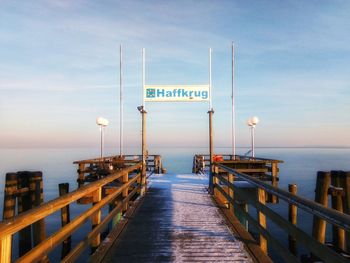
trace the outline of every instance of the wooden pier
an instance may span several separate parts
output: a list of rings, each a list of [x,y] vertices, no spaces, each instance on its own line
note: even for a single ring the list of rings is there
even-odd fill
[[[349,201],[350,172],[335,171],[319,173],[316,192],[315,201],[308,200],[297,195],[297,185],[289,185],[289,192],[278,187],[278,160],[213,155],[209,175],[203,173],[209,158],[197,154],[194,159],[194,174],[158,174],[165,169],[161,165],[161,156],[153,155],[150,163],[139,156],[128,156],[124,158],[110,157],[85,160],[74,162],[79,166],[77,190],[69,192],[67,184],[60,185],[60,197],[42,204],[42,173],[9,173],[6,182],[4,206],[4,220],[0,224],[0,262],[49,262],[51,251],[62,245],[61,262],[74,262],[80,258],[83,253],[90,252],[90,262],[233,262],[271,262],[270,253],[276,253],[286,262],[349,262],[350,228]],[[61,210],[62,228],[50,235],[45,231],[45,218]],[[315,218],[313,233],[303,230],[298,224],[297,216],[299,208]],[[29,240],[23,236],[32,233],[31,244],[20,246],[19,257],[13,258],[13,236],[19,234],[21,244]],[[91,222],[91,229],[82,240],[72,244],[71,236],[87,222]],[[69,206],[73,203],[84,204],[85,211],[70,219]],[[15,208],[16,202],[22,205],[25,196],[33,200],[33,206],[27,211]],[[275,212],[273,206],[282,201],[290,215],[286,218]],[[326,224],[333,226],[333,247],[325,242]],[[286,237],[285,243],[271,233],[271,222],[282,231]],[[329,194],[332,198],[332,209],[326,207]],[[145,170],[151,170],[154,174],[149,177]],[[101,213],[105,207],[109,208],[107,214]],[[304,254],[297,253],[301,247]],[[26,184],[28,178],[35,178]],[[22,198],[21,203],[15,198]],[[16,209],[21,213],[15,215]]]
[[[154,176],[150,178],[150,187],[142,205],[132,217],[125,231],[114,242],[102,262],[212,262],[216,261],[223,262],[252,262],[251,256],[244,250],[244,245],[229,229],[217,206],[213,202],[207,193],[208,177],[189,174],[176,174],[178,175]]]

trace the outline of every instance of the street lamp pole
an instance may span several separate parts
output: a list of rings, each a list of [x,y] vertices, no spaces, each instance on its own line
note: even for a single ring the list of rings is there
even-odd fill
[[[104,138],[104,129],[107,125],[108,127],[109,122],[108,120],[102,117],[100,117],[96,119],[96,124],[99,126],[100,130],[100,157],[102,161],[103,155]]]
[[[255,116],[248,119],[247,124],[248,125],[250,129],[251,141],[251,157],[254,158],[255,156],[255,128],[257,124],[259,121],[258,117]]]

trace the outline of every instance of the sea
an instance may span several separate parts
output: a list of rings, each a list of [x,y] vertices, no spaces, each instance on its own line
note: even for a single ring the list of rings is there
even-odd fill
[[[99,157],[99,149],[93,148],[38,148],[34,149],[26,148],[24,149],[0,149],[0,213],[3,214],[3,199],[5,176],[7,172],[28,171],[43,171],[44,200],[48,201],[58,197],[58,183],[70,183],[70,191],[77,188],[77,165],[73,164],[74,161]],[[257,157],[275,159],[283,161],[279,166],[279,187],[287,190],[288,184],[294,183],[298,185],[298,195],[314,200],[316,178],[317,171],[341,170],[350,171],[350,148],[306,148],[256,148],[255,153]],[[161,154],[163,166],[167,169],[167,173],[191,173],[193,157],[196,154],[208,154],[208,147],[177,148],[171,147],[148,148],[150,154]],[[46,226],[47,236],[60,229],[60,214],[59,211],[46,219]],[[309,233],[312,226],[312,217],[301,211],[298,215],[298,224]],[[287,235],[271,222],[267,221],[268,227],[272,230],[273,235],[281,239],[284,244],[287,239]],[[83,238],[85,233],[92,228],[88,221],[73,237],[73,246]],[[273,209],[286,218],[288,207],[281,201],[278,205],[274,205]],[[71,205],[71,219],[87,208],[83,205]],[[59,261],[60,255],[60,246],[49,255],[53,263]],[[119,149],[111,148],[105,148],[105,156],[115,155],[119,154]],[[140,148],[125,148],[124,154],[140,154]],[[216,148],[214,153],[231,154],[231,148]],[[14,246],[13,257],[17,258],[16,246],[18,237],[14,236]],[[238,148],[236,153],[242,155],[249,149],[245,148]],[[89,251],[86,251],[82,257],[81,262],[85,261]],[[276,262],[284,262],[272,252]],[[299,247],[299,255],[305,252]],[[327,238],[331,238],[328,233]],[[250,213],[254,213],[253,209]]]

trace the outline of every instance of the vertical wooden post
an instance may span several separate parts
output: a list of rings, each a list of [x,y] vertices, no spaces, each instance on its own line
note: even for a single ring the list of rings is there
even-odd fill
[[[213,137],[214,136],[213,131],[213,123],[212,118],[214,111],[213,109],[212,109],[208,111],[209,117],[209,149],[210,161],[209,180],[209,193],[212,194],[213,194],[213,156],[214,152]]]
[[[345,231],[342,229],[338,227],[333,225],[332,228],[332,237],[334,246],[344,251],[345,251]],[[343,213],[343,203],[342,196],[338,194],[336,195],[331,197],[332,204],[332,208],[342,213]],[[336,187],[340,187],[341,185],[340,179],[341,173],[341,171],[331,171],[331,182],[332,186]]]
[[[4,193],[3,219],[4,220],[10,219],[14,217],[15,215],[16,202],[17,180],[17,174],[15,173],[7,173],[6,175]],[[0,262],[9,263],[11,262],[12,250],[12,235],[10,235],[0,240]]]
[[[7,173],[6,176],[5,182],[4,197],[3,218],[4,220],[13,218],[15,215],[16,198],[17,184],[17,174],[15,173]]]
[[[0,262],[3,263],[11,263],[12,242],[12,235],[9,235],[1,239],[0,240]]]
[[[80,187],[84,185],[85,175],[84,177],[85,164],[83,163],[79,163],[78,168],[79,166],[78,171],[78,187]]]
[[[124,173],[126,174],[123,174],[122,179],[122,181],[124,185],[128,183],[128,173]],[[122,195],[123,199],[128,196],[129,188],[130,187],[126,187],[122,192]],[[123,212],[125,212],[128,208],[128,202],[126,202],[123,207]]]
[[[258,202],[259,202],[263,205],[265,205],[266,201],[266,194],[265,190],[261,189],[262,188],[257,188],[257,196]],[[266,254],[267,254],[267,242],[266,237],[265,239],[261,233],[259,236],[259,238],[260,242],[259,242],[261,250]],[[263,213],[259,211],[258,214],[258,222],[265,230],[266,228],[266,217]]]
[[[289,212],[288,214],[289,222],[296,226],[297,223],[297,206],[292,204],[289,204]],[[289,249],[292,254],[297,255],[297,248],[296,239],[293,237],[289,235],[288,237]],[[297,185],[295,184],[289,184],[288,187],[289,192],[295,195],[297,194]]]
[[[193,158],[192,174],[193,173],[197,174],[197,170],[196,172],[197,168],[196,170],[197,164],[197,156],[196,154]]]
[[[31,225],[29,225],[19,231],[19,256],[22,256],[32,248],[32,240]],[[32,208],[32,205],[29,193],[28,191],[25,192],[20,194],[18,198],[18,214],[20,214]],[[19,172],[17,173],[18,177],[18,189],[25,188],[29,189],[29,183],[31,174],[28,172],[23,171],[25,172]]]
[[[101,221],[101,210],[99,210],[91,217],[92,225],[92,229],[99,225]],[[102,189],[100,186],[93,194],[93,205],[101,201],[102,195]],[[98,234],[91,242],[91,247],[92,253],[94,252],[99,245],[100,243],[100,234]]]
[[[32,203],[32,207],[36,207],[40,206],[43,202],[44,201],[43,194],[43,183],[42,172],[38,171],[39,172],[35,172],[31,173],[31,177],[29,179],[29,184],[30,198]],[[45,240],[46,235],[45,230],[45,221],[46,220],[42,219],[33,224],[32,226],[33,232],[33,246],[35,246],[42,242],[44,240]]]
[[[228,175],[228,180],[230,184],[229,187],[229,196],[231,197],[232,201],[229,202],[229,209],[231,214],[234,214],[234,201],[233,203],[234,197],[233,185],[234,181],[234,175],[230,173]]]
[[[315,202],[319,203],[322,205],[327,207],[328,203],[328,191],[330,184],[330,173],[328,172],[319,171],[317,174],[316,188],[315,193]],[[326,225],[326,221],[318,217],[314,216],[313,223],[313,237],[321,243],[325,243]]]
[[[273,186],[277,187],[278,185],[278,180],[277,175],[278,177],[278,163],[274,162],[273,162],[271,164],[271,172],[272,180],[271,182],[272,186]],[[277,203],[278,201],[278,200],[277,196],[273,195],[271,197],[271,203]]]
[[[212,174],[212,195],[213,193],[214,197],[217,197],[218,195],[218,190],[216,189],[217,185],[219,182],[218,178],[219,174],[219,168],[217,166],[213,166],[212,169],[213,169]]]
[[[160,174],[161,172],[161,159],[159,155],[155,155],[154,158],[154,173],[156,174]]]
[[[248,221],[243,213],[241,213],[239,209],[236,209],[234,208],[235,215],[239,221],[247,231],[249,230],[249,226]],[[247,213],[248,213],[248,204],[243,202],[238,201],[239,202],[235,203],[235,206],[239,207],[244,211]],[[236,200],[237,201],[237,197]]]
[[[120,212],[116,214],[112,219],[109,225],[109,232],[117,225],[120,220],[121,216],[121,212]],[[109,212],[111,212],[118,204],[118,198],[114,199],[109,205]],[[138,183],[139,185],[139,182]]]
[[[141,115],[142,113],[142,164],[141,183],[141,196],[145,194],[146,190],[146,167],[147,150],[146,147],[146,114],[147,114],[142,105]]]
[[[344,213],[350,215],[350,171],[346,172],[342,171],[341,173],[340,171],[340,185],[343,189],[343,207]],[[346,252],[350,253],[350,232],[346,232],[345,236],[346,244]]]
[[[66,207],[61,208],[61,226],[63,227],[69,223],[70,221],[70,209],[69,205],[65,206]],[[62,246],[61,255],[61,259],[62,259],[70,252],[71,248],[71,236],[69,236],[63,241]],[[59,196],[62,196],[68,193],[69,191],[69,183],[62,183],[60,184],[59,185]]]

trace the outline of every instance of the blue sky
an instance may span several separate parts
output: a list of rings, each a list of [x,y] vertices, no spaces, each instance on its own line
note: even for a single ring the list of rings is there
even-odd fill
[[[246,120],[254,114],[261,119],[257,129],[257,146],[350,146],[350,1],[166,1],[14,1],[0,0],[0,147],[93,147],[98,140],[98,130],[94,120],[100,115],[111,121],[106,133],[106,145],[117,146],[119,135],[119,43],[124,49],[125,127],[125,146],[136,146],[140,144],[140,115],[136,109],[141,102],[141,49],[146,47],[146,84],[202,84],[208,82],[208,47],[213,48],[213,98],[215,134],[215,146],[230,146],[231,110],[230,106],[231,78],[231,42],[234,41],[236,50],[236,82],[237,146],[249,146],[249,134]],[[207,146],[208,130],[208,105],[201,103],[185,103],[159,104],[147,104],[148,116],[148,141],[150,146]]]

